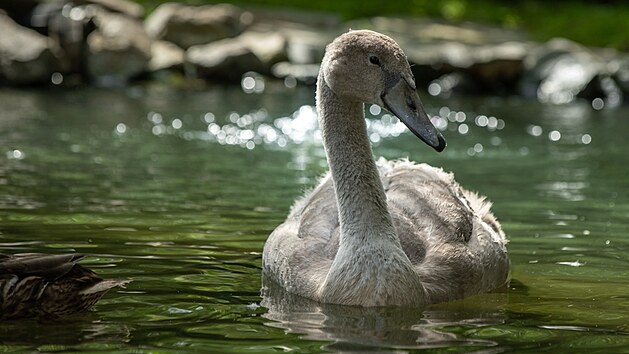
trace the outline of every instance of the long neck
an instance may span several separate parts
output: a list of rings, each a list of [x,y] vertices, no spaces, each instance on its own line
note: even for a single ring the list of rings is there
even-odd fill
[[[388,211],[386,198],[375,162],[373,158],[364,118],[364,106],[362,102],[350,100],[337,96],[328,86],[323,78],[319,77],[317,88],[317,107],[324,145],[334,184],[339,210],[341,233],[341,244],[353,241],[362,242],[371,237],[388,237],[397,241],[397,237]]]

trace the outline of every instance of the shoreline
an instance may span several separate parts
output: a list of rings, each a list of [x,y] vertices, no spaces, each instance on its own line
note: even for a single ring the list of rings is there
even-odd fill
[[[241,84],[246,80],[251,81],[251,90],[255,90],[256,77],[266,80],[283,80],[287,87],[314,84],[325,45],[338,35],[350,29],[370,29],[390,35],[406,50],[420,89],[434,96],[467,95],[491,95],[533,97],[544,103],[562,104],[581,99],[603,103],[602,107],[611,108],[620,106],[629,99],[629,54],[606,48],[587,47],[561,37],[545,42],[535,42],[524,32],[469,22],[457,24],[425,18],[376,17],[344,21],[335,14],[259,7],[242,8],[227,4],[193,6],[171,3],[160,4],[146,19],[142,6],[126,0],[83,0],[75,4],[58,2],[38,4],[30,12],[30,28],[22,25],[26,20],[11,17],[0,11],[0,30],[6,34],[0,40],[0,87],[75,87],[85,85],[116,87],[147,81],[177,82],[195,80],[226,84]]]

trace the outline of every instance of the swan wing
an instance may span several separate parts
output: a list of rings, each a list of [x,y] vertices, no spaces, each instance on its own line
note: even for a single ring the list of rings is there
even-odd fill
[[[508,280],[509,262],[506,247],[507,240],[497,220],[490,211],[491,204],[476,194],[462,189],[455,181],[452,174],[425,164],[415,164],[404,160],[391,162],[381,159],[378,164],[387,197],[389,210],[403,249],[413,264],[430,298],[431,303],[456,299],[498,288]]]
[[[322,178],[318,186],[295,203],[286,221],[273,231],[265,244],[263,255],[263,270],[266,280],[270,280],[283,287],[290,292],[313,299],[319,299],[319,288],[323,283],[338,249],[339,230],[338,211],[332,180],[329,174]]]

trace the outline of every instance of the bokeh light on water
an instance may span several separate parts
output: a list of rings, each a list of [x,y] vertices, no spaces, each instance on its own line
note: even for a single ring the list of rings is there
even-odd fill
[[[244,113],[233,111],[218,119],[213,112],[205,112],[199,115],[199,122],[206,124],[205,129],[199,130],[199,124],[184,128],[180,118],[174,118],[169,125],[165,123],[162,113],[150,111],[146,118],[154,125],[151,130],[154,135],[178,135],[187,140],[195,139],[216,142],[222,145],[232,145],[250,149],[263,145],[267,147],[284,148],[300,144],[321,145],[322,141],[315,107],[311,105],[303,105],[289,115],[280,117],[270,117],[266,109],[262,108]],[[477,115],[473,118],[468,118],[465,112],[452,110],[446,106],[441,106],[435,115],[431,115],[431,121],[440,131],[452,131],[464,136],[472,129],[480,129],[490,132],[498,132],[504,129],[506,124],[504,120],[493,116]],[[397,137],[409,132],[405,125],[394,115],[374,104],[366,107],[366,122],[368,134],[371,142],[377,146],[383,140]],[[469,156],[482,153],[484,149],[483,145],[477,142],[468,149]],[[503,140],[495,134],[489,144],[494,147],[499,146]]]

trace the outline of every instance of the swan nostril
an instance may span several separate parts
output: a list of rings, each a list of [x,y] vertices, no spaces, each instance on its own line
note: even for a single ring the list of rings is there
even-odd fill
[[[407,104],[410,109],[414,111],[418,110],[417,109],[417,107],[414,102],[410,101],[412,102],[408,102]]]

